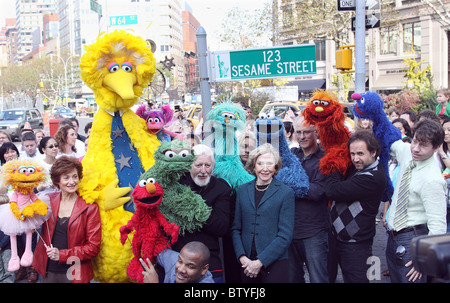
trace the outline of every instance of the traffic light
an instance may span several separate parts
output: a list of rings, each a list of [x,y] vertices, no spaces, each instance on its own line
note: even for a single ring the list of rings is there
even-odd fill
[[[44,88],[44,81],[41,80],[39,86],[40,84],[40,88]]]
[[[340,49],[336,51],[336,69],[340,69],[341,73],[345,73],[354,72],[354,70],[351,70],[353,66],[352,57],[353,57],[353,53],[351,47],[353,47],[356,45],[348,45],[344,46],[340,46]]]

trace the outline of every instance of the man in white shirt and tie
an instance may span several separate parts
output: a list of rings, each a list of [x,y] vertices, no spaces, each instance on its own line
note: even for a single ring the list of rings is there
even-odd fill
[[[426,282],[426,277],[413,268],[410,251],[410,243],[412,238],[422,235],[433,235],[446,233],[446,201],[445,197],[446,185],[437,162],[433,156],[436,151],[443,142],[444,134],[443,127],[439,123],[426,119],[417,123],[414,128],[414,136],[411,144],[405,143],[400,140],[392,144],[390,154],[397,159],[400,168],[387,218],[388,240],[386,251],[386,257],[392,283],[413,282]]]

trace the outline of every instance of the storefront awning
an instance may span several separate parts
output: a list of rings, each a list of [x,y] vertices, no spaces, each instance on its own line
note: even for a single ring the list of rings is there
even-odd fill
[[[311,92],[315,90],[316,89],[325,89],[325,83],[326,83],[325,79],[317,79],[313,80],[297,80],[289,82],[287,85],[294,85],[298,86],[298,92]]]

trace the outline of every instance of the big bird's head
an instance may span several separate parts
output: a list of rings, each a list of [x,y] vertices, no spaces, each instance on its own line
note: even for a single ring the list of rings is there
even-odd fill
[[[115,111],[128,109],[137,102],[139,97],[152,79],[156,69],[155,59],[145,40],[139,37],[133,35],[125,31],[114,31],[114,32],[102,35],[98,37],[96,42],[85,47],[86,53],[82,56],[80,64],[81,78],[94,92],[97,104],[103,109],[109,111]]]

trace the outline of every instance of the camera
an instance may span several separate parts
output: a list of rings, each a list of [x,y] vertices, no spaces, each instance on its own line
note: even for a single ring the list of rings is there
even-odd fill
[[[421,236],[413,238],[411,242],[411,255],[414,267],[423,274],[426,274],[434,278],[434,282],[450,282],[450,234],[442,234],[444,235]]]

